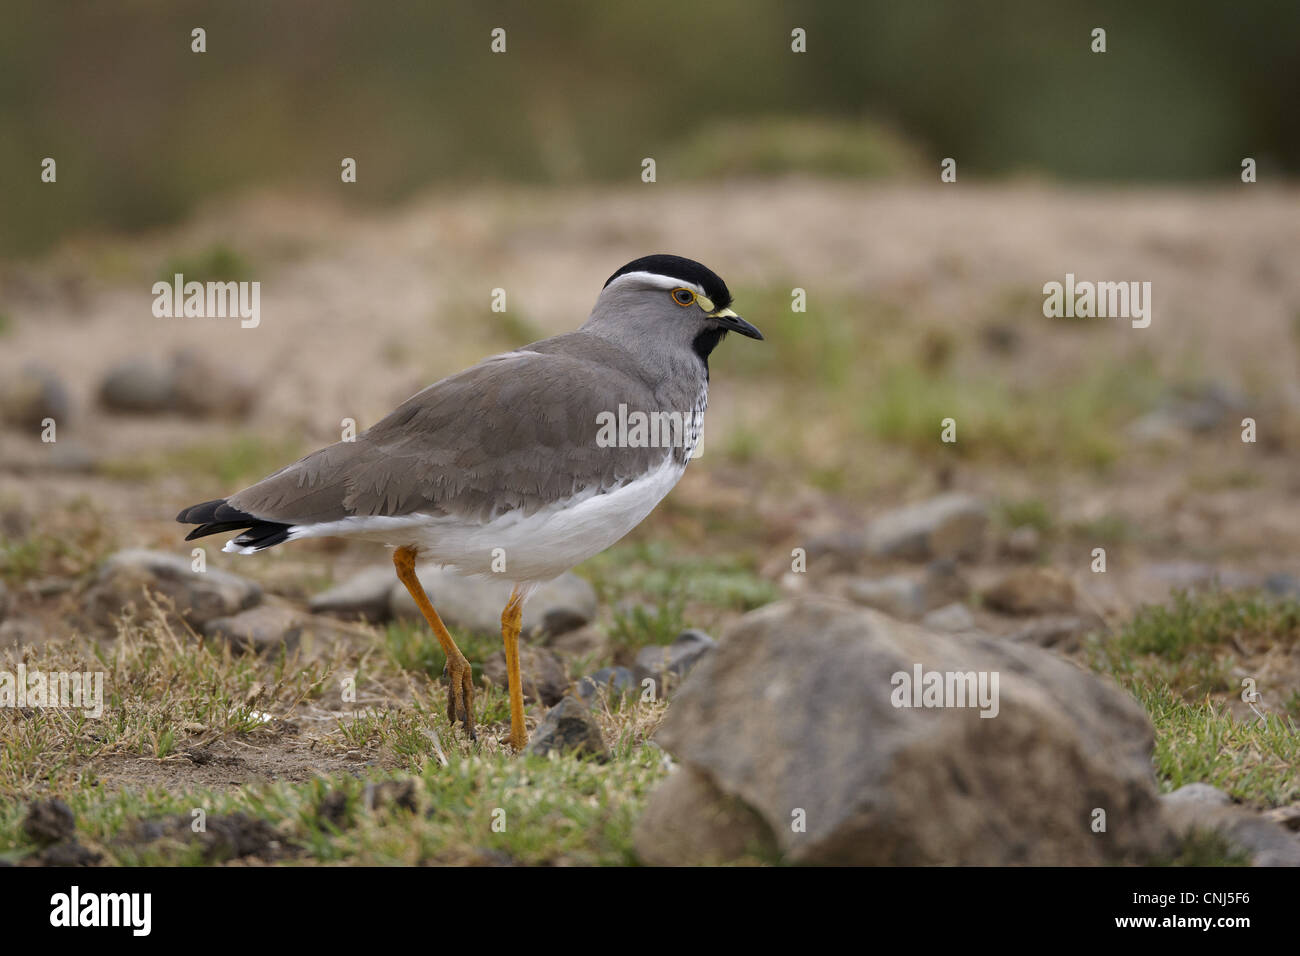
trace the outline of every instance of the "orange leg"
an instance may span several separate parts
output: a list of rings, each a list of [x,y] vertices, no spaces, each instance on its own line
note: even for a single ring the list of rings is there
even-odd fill
[[[458,647],[431,603],[415,572],[415,561],[418,554],[418,548],[405,546],[396,549],[393,559],[397,575],[405,586],[424,616],[441,646],[446,658],[445,676],[449,679],[448,700],[448,717],[453,723],[459,719],[472,739],[476,739],[472,710],[473,704],[473,687],[471,666]]]
[[[524,722],[524,706],[521,677],[519,642],[522,625],[523,597],[515,587],[502,614],[501,621],[507,671],[511,718],[510,744],[515,751],[522,751],[529,741]]]

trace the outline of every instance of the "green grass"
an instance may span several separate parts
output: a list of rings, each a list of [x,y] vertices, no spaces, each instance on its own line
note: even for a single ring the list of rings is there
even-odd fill
[[[1008,529],[1013,529],[1026,526],[1032,527],[1043,535],[1049,535],[1054,529],[1054,521],[1051,510],[1042,500],[1034,498],[1002,501],[997,508],[997,515],[1001,523]]]
[[[188,826],[195,808],[203,810],[211,830],[219,819],[238,813],[265,822],[280,844],[278,858],[296,863],[348,863],[354,865],[402,865],[507,862],[523,864],[607,865],[636,863],[631,832],[645,800],[667,772],[660,750],[644,744],[605,764],[568,757],[503,759],[453,755],[446,765],[429,760],[417,774],[334,774],[303,783],[280,782],[248,785],[232,791],[200,789],[176,793],[159,788],[105,792],[89,784],[63,793],[76,818],[78,842],[102,853],[107,865],[194,865],[223,862],[229,854],[214,853]],[[25,804],[0,802],[0,859],[15,861],[38,850],[22,831]],[[392,781],[412,781],[413,810],[391,800],[367,807],[367,787]],[[139,822],[181,818],[182,825],[153,840],[141,840]]]
[[[1256,655],[1294,647],[1300,634],[1300,603],[1247,593],[1213,592],[1197,595],[1178,592],[1169,606],[1145,606],[1115,635],[1089,637],[1086,649],[1092,666],[1115,677],[1146,708],[1157,734],[1153,760],[1158,774],[1170,789],[1198,780],[1221,788],[1243,802],[1266,806],[1282,805],[1300,798],[1300,731],[1293,706],[1298,699],[1259,685],[1265,717],[1234,716],[1227,703],[1241,693],[1240,683],[1233,675],[1234,667],[1247,666]]]
[[[1135,688],[1135,695],[1147,710],[1157,733],[1153,760],[1158,775],[1170,790],[1195,782],[1203,782],[1222,789],[1241,802],[1258,806],[1282,806],[1300,798],[1300,728],[1292,718],[1268,714],[1262,722],[1259,718],[1237,719],[1222,705],[1208,700],[1188,702],[1182,695],[1163,686]]]
[[[611,639],[625,648],[668,643],[687,627],[713,628],[727,615],[751,610],[779,598],[779,588],[757,574],[752,554],[721,555],[707,558],[661,541],[623,542],[582,564],[578,571],[593,583],[602,606],[617,607],[622,601],[645,602],[652,610],[636,607],[615,613],[610,632]]]
[[[176,274],[182,274],[185,282],[232,281],[244,281],[253,278],[253,267],[246,257],[225,243],[215,243],[202,249],[170,258],[160,266],[157,275],[159,281],[172,282]]]
[[[1277,647],[1293,647],[1300,638],[1300,604],[1293,600],[1274,600],[1258,594],[1214,591],[1196,596],[1180,590],[1173,595],[1172,604],[1144,606],[1118,634],[1108,638],[1094,637],[1089,644],[1095,666],[1113,674],[1130,686],[1166,686],[1175,688],[1188,699],[1240,689],[1228,675],[1240,656]]]
[[[852,120],[779,116],[708,124],[671,150],[663,168],[675,177],[702,179],[741,175],[815,174],[832,177],[868,178],[904,175],[916,169],[919,157],[915,148],[889,129],[864,119]]]
[[[113,545],[98,512],[90,499],[81,496],[44,516],[42,525],[11,538],[0,537],[0,580],[15,583],[47,577],[75,577],[87,573],[105,556]]]

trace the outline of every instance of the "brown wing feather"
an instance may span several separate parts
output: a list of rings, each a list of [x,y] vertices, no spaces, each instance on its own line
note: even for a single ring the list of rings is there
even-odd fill
[[[598,414],[626,403],[630,409],[654,409],[654,393],[621,350],[577,332],[533,346],[542,352],[521,351],[498,356],[427,387],[351,442],[330,445],[229,498],[229,505],[262,519],[290,523],[330,522],[352,515],[400,515],[418,512],[458,514],[478,521],[514,508],[529,512],[595,484],[603,490],[619,486],[661,463],[669,452],[663,448],[605,448],[597,446]]]

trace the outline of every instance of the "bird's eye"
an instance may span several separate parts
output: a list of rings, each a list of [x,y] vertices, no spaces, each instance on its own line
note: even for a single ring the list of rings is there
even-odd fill
[[[696,295],[693,291],[683,288],[676,288],[672,293],[675,302],[679,305],[685,307],[692,305],[696,299]]]

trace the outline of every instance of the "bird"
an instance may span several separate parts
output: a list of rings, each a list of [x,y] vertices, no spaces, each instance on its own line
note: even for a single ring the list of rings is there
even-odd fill
[[[303,538],[331,536],[377,541],[393,549],[394,569],[446,654],[447,717],[476,741],[471,668],[418,580],[416,559],[465,575],[504,575],[513,585],[501,617],[510,705],[509,745],[518,752],[527,746],[518,646],[524,605],[537,588],[607,548],[640,524],[678,482],[699,444],[708,395],[710,355],[730,331],[760,341],[763,333],[732,310],[732,295],[722,278],[696,260],[656,253],[629,262],[608,277],[586,320],[578,329],[501,353],[426,387],[355,438],[323,447],[239,492],[184,508],[175,520],[195,526],[184,540],[238,531],[222,550],[247,555]],[[647,418],[665,427],[646,429]]]

